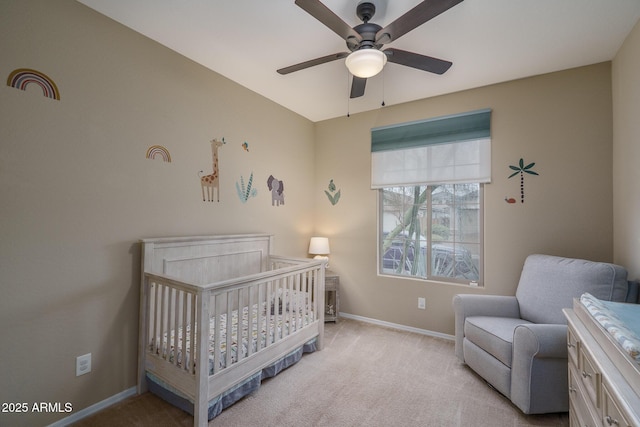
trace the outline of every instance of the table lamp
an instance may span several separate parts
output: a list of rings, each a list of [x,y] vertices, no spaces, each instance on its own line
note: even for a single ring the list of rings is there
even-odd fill
[[[329,257],[326,255],[330,254],[329,240],[325,237],[312,237],[310,241],[308,252],[313,255],[315,255],[314,259],[323,259],[327,260],[326,268],[330,267],[329,266]]]

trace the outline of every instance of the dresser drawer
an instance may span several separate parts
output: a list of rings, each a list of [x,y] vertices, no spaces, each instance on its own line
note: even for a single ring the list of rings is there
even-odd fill
[[[598,409],[598,412],[601,414],[600,390],[601,386],[601,373],[596,368],[596,366],[588,352],[584,351],[584,348],[580,348],[579,355],[579,371],[580,379],[587,396],[594,407]]]
[[[570,365],[568,370],[569,374],[569,381],[570,417],[571,419],[570,426],[575,427],[600,427],[600,417],[595,413],[595,409],[585,400],[589,397],[586,397],[580,376],[574,366]]]
[[[576,336],[574,332],[571,328],[568,328],[567,334],[567,343],[569,362],[575,366],[578,366],[579,341]]]
[[[602,391],[603,389],[603,400],[602,423],[604,426],[627,427],[631,427],[631,425],[622,412],[619,408],[611,394],[608,389],[606,385],[603,384]]]

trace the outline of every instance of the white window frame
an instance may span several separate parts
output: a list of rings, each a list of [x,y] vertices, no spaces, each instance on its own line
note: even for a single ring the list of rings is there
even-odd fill
[[[479,185],[478,202],[479,206],[477,219],[478,223],[479,241],[472,244],[478,244],[477,263],[478,278],[474,280],[467,278],[460,278],[445,276],[438,276],[432,272],[432,249],[433,245],[430,237],[426,244],[426,250],[424,264],[426,270],[424,275],[401,274],[395,274],[389,271],[385,271],[384,264],[384,258],[385,252],[383,249],[385,234],[383,227],[384,203],[382,195],[386,188],[380,188],[377,192],[378,215],[377,270],[378,276],[383,276],[423,281],[438,282],[471,286],[480,287],[484,285],[484,183],[475,183]],[[431,190],[427,194],[427,198],[424,203],[424,207],[431,216],[432,212]],[[432,220],[426,221],[427,227],[423,234],[426,236],[432,236]],[[454,236],[454,248],[456,244],[464,245],[464,242],[456,242]],[[435,184],[424,184],[420,185],[433,187]],[[413,185],[406,186],[394,186],[397,187],[416,187]]]

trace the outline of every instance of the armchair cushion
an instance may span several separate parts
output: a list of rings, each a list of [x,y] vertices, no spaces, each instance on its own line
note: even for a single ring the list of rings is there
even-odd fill
[[[459,294],[454,296],[453,300],[453,304],[455,315],[455,336],[456,340],[455,347],[455,353],[459,360],[464,362],[463,347],[463,343],[464,333],[463,329],[466,318],[474,316],[490,316],[519,318],[519,307],[515,296],[480,295],[466,294]]]
[[[597,298],[605,300],[622,301],[626,300],[628,289],[627,272],[623,267],[613,264],[545,255],[530,255],[525,261],[516,293],[520,308],[520,317],[534,323],[567,324],[562,312],[563,308],[571,307],[573,299],[588,291]]]
[[[512,358],[514,331],[518,326],[531,323],[521,319],[515,318],[480,316],[474,316],[472,317],[467,317],[464,327],[464,334],[467,339],[490,354],[509,368],[512,364]]]

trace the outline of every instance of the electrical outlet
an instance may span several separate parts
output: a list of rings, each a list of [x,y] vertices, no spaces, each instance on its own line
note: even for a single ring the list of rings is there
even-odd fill
[[[91,353],[83,355],[76,358],[76,376],[84,375],[91,372]]]
[[[426,309],[426,299],[421,297],[419,297],[418,300],[418,308],[421,309]]]

